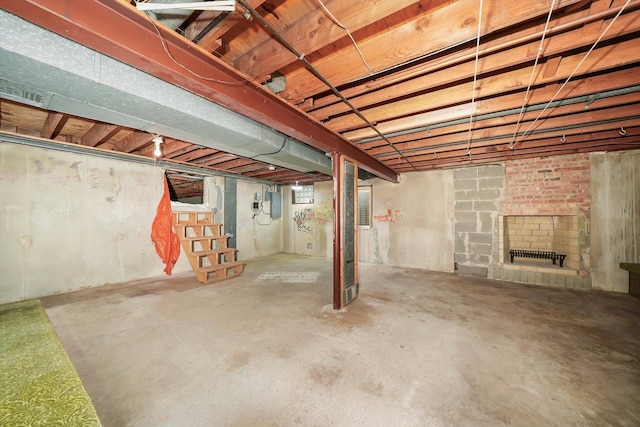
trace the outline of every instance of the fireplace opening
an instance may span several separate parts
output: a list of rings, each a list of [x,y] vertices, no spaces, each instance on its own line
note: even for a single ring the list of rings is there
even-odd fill
[[[574,215],[513,215],[502,217],[502,247],[504,264],[527,265],[554,268],[579,269],[579,232],[578,217]],[[558,262],[560,255],[564,255],[562,265]],[[512,257],[515,250],[518,254],[529,255]]]

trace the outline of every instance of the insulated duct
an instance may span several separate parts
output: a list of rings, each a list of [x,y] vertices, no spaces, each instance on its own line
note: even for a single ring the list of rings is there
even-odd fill
[[[7,29],[0,40],[0,97],[34,105],[45,109],[162,135],[246,157],[256,157],[261,161],[300,172],[319,172],[332,175],[331,162],[324,153],[285,136],[281,133],[203,98],[41,28],[5,11],[0,11],[0,27]]]

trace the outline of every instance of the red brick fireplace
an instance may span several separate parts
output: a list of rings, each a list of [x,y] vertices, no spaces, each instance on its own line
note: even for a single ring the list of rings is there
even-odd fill
[[[527,159],[507,162],[505,166],[505,190],[498,222],[498,238],[499,246],[497,264],[497,274],[504,278],[520,281],[541,284],[554,284],[537,282],[544,274],[559,276],[558,283],[575,283],[583,280],[565,279],[570,276],[589,276],[589,210],[590,206],[589,159],[587,154],[570,155]],[[512,265],[509,254],[509,249],[520,249],[538,251],[551,251],[566,255],[563,268],[548,259],[524,258],[515,258]]]

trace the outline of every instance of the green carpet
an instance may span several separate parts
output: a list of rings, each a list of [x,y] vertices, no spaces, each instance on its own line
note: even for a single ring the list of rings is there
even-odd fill
[[[48,317],[38,300],[0,305],[0,426],[101,426],[100,422],[90,399],[58,338]]]

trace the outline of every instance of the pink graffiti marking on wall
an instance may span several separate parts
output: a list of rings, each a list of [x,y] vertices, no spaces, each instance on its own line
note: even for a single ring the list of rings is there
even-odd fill
[[[399,221],[403,218],[403,214],[398,210],[392,211],[391,209],[387,209],[387,214],[385,215],[378,215],[374,216],[374,218],[377,222],[390,223],[394,223]]]

